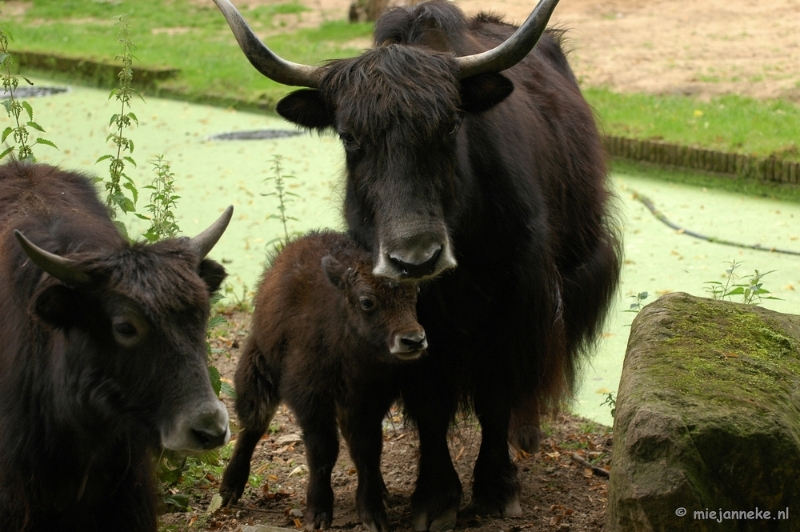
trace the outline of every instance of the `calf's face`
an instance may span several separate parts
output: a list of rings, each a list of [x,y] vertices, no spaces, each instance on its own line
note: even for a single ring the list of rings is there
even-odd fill
[[[402,283],[375,276],[372,272],[372,265],[366,262],[359,262],[349,268],[331,256],[327,256],[322,259],[322,266],[330,282],[340,290],[345,302],[348,324],[364,342],[387,353],[387,357],[396,360],[413,360],[419,358],[427,347],[427,340],[424,329],[417,321],[416,309],[417,291],[417,283],[407,282]]]

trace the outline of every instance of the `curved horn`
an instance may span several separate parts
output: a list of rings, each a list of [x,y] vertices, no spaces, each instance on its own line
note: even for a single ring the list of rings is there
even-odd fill
[[[523,59],[534,47],[544,32],[548,21],[559,0],[541,0],[526,20],[509,39],[498,46],[485,52],[468,56],[457,57],[456,61],[460,68],[459,79],[466,79],[481,74],[493,72],[499,72],[513,66]]]
[[[237,9],[227,0],[213,0],[226,19],[240,47],[253,66],[262,74],[272,80],[285,85],[318,88],[321,73],[319,68],[295,63],[284,60],[269,49],[255,34],[247,24]]]
[[[232,217],[233,211],[233,207],[231,204],[225,211],[212,225],[198,235],[191,239],[191,244],[202,261],[216,244],[226,229]]]
[[[40,248],[31,242],[18,230],[14,230],[14,234],[21,246],[23,250],[33,263],[52,276],[66,284],[77,286],[83,286],[91,283],[91,278],[88,274],[77,269],[75,261],[51,253]]]

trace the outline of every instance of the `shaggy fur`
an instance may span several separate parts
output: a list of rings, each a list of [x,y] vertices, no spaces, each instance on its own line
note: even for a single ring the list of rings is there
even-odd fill
[[[186,239],[169,240],[151,246],[129,245],[115,228],[88,177],[44,165],[13,162],[0,167],[0,531],[30,531],[102,532],[109,529],[140,532],[156,530],[152,451],[160,445],[159,428],[182,410],[213,397],[205,364],[205,336],[209,293],[217,289],[225,275],[223,267],[209,260],[200,261]],[[12,233],[16,228],[41,248],[76,261],[78,269],[92,276],[91,287],[69,287],[39,269],[26,255]],[[132,318],[142,341],[127,349],[116,342],[114,328],[121,318]]]
[[[416,321],[416,286],[412,283],[399,283],[373,277],[370,253],[360,249],[346,235],[330,232],[310,234],[287,245],[265,273],[255,301],[252,329],[234,378],[237,392],[236,410],[243,428],[224,476],[220,490],[227,505],[237,502],[247,482],[252,454],[282,400],[292,408],[303,431],[309,470],[305,519],[307,529],[328,528],[333,517],[333,492],[329,481],[339,452],[337,421],[358,471],[357,508],[364,525],[373,532],[389,530],[383,500],[386,490],[380,470],[383,417],[398,396],[397,377],[401,357],[391,354],[389,347],[398,338],[417,343],[402,358],[418,358],[425,333]]]

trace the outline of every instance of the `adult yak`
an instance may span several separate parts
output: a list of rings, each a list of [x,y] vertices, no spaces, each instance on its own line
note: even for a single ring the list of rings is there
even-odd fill
[[[0,530],[7,532],[97,532],[102,531],[155,532],[157,528],[152,451],[162,446],[173,450],[200,451],[220,446],[229,439],[227,410],[212,391],[207,368],[205,334],[209,310],[209,293],[217,289],[225,276],[223,266],[204,258],[224,232],[232,214],[231,207],[210,228],[193,238],[170,239],[152,245],[130,244],[116,229],[89,178],[46,165],[13,162],[0,166]]]
[[[472,406],[482,426],[482,441],[473,476],[473,498],[480,510],[520,515],[518,478],[507,448],[508,435],[525,449],[538,445],[538,413],[556,405],[573,387],[581,357],[596,337],[618,281],[621,249],[612,225],[604,155],[596,125],[561,48],[561,33],[543,30],[558,0],[543,0],[519,29],[485,13],[467,20],[456,6],[442,0],[388,11],[375,24],[374,47],[355,58],[334,60],[316,68],[281,60],[255,36],[228,0],[216,0],[249,61],[263,74],[283,84],[308,87],[283,97],[276,108],[283,117],[309,129],[337,131],[345,147],[347,175],[344,215],[353,238],[373,252],[376,274],[396,279],[436,279],[423,284],[418,304],[419,320],[429,334],[429,355],[404,370],[401,394],[408,414],[420,430],[419,478],[411,502],[415,530],[442,529],[452,526],[463,491],[447,450],[446,431],[460,403]]]

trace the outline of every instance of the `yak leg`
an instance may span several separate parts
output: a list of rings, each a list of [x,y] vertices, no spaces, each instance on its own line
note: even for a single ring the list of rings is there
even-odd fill
[[[301,409],[294,408],[299,424],[302,428],[309,473],[309,480],[307,490],[307,507],[304,518],[306,530],[328,529],[332,523],[333,513],[334,495],[331,485],[331,475],[339,453],[339,444],[335,408],[331,399],[316,398],[304,403],[305,407]]]
[[[383,439],[382,428],[382,420],[392,401],[382,401],[366,397],[359,401],[359,406],[340,414],[340,427],[347,442],[350,454],[358,474],[358,484],[356,497],[358,513],[365,527],[372,532],[388,532],[389,527],[383,500],[388,494],[380,469],[380,463]]]
[[[511,418],[509,433],[509,442],[515,447],[530,454],[536,453],[539,449],[543,434],[540,428],[540,415],[537,397],[531,396],[524,403],[513,410]]]
[[[227,506],[236,504],[242,495],[250,473],[250,462],[255,448],[263,435],[266,431],[266,427],[255,429],[246,428],[238,434],[235,447],[230,461],[224,472],[220,488],[220,494],[223,500],[222,505]]]
[[[514,517],[522,514],[519,500],[520,485],[517,476],[517,469],[510,456],[508,445],[510,414],[509,409],[496,404],[487,396],[493,392],[487,387],[482,391],[476,392],[475,401],[475,410],[482,429],[482,440],[474,471],[473,486],[473,498],[479,513],[499,513],[505,517]]]
[[[447,444],[447,434],[450,422],[456,410],[456,393],[450,388],[451,382],[444,372],[436,372],[431,363],[428,368],[416,368],[414,373],[415,381],[405,384],[403,392],[403,400],[408,414],[416,424],[419,433],[420,447],[419,469],[416,488],[411,498],[413,527],[417,532],[429,530],[435,532],[450,530],[454,529],[457,512],[462,496],[462,487],[452,462]],[[434,355],[428,354],[428,360],[432,360]]]

